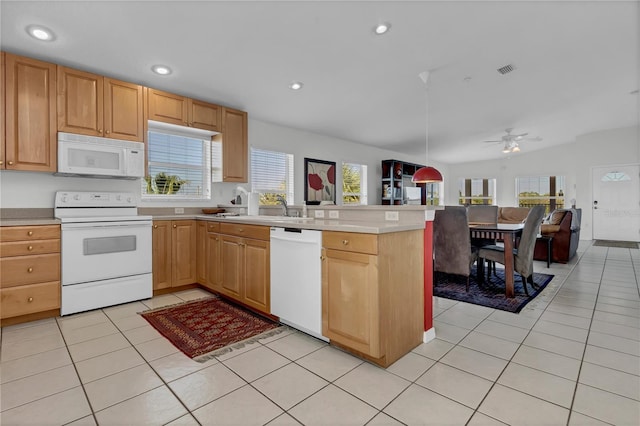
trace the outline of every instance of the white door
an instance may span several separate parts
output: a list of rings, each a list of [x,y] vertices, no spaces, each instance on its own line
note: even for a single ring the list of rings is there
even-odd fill
[[[624,241],[640,241],[640,165],[626,165],[624,166],[612,166],[594,167],[592,171],[593,187],[593,239]]]

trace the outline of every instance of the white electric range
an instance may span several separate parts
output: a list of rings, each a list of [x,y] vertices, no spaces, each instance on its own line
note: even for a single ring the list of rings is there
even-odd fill
[[[54,216],[61,221],[62,296],[61,305],[61,315],[65,315],[148,298],[152,297],[153,290],[152,277],[152,216],[138,216],[135,194],[131,193],[111,192],[86,192],[62,191],[56,193]]]

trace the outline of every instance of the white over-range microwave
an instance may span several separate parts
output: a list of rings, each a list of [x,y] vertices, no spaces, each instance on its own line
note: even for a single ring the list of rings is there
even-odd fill
[[[58,175],[83,176],[109,178],[136,179],[144,176],[144,144],[140,142],[134,142],[62,132],[58,132]]]

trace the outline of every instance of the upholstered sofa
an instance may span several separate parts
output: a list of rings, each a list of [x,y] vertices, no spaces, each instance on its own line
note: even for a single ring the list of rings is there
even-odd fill
[[[581,209],[558,209],[554,211],[544,220],[540,231],[543,236],[549,236],[553,237],[552,244],[552,262],[567,263],[575,254],[578,246],[580,234],[581,214]],[[547,241],[540,239],[536,243],[534,251],[534,260],[547,260]]]
[[[498,212],[498,223],[515,224],[524,222],[528,214],[530,209],[527,207],[499,207]]]

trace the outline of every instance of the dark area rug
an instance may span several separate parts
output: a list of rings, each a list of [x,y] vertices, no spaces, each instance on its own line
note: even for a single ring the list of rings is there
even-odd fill
[[[598,246],[616,248],[638,249],[640,245],[636,242],[624,241],[602,240],[595,240],[592,246]]]
[[[476,283],[476,270],[474,265],[470,279],[469,291],[466,293],[466,278],[461,276],[455,276],[436,272],[433,292],[434,296],[460,301],[507,311],[515,313],[519,312],[541,292],[554,276],[535,272],[533,278],[539,289],[534,291],[528,283],[529,297],[525,296],[520,275],[515,273],[514,282],[515,297],[506,299],[505,292],[504,269],[497,269],[497,276],[492,274],[489,282],[485,279],[484,283]]]
[[[245,309],[229,303],[218,297],[218,296],[207,298],[143,312],[141,314],[148,322],[175,346],[188,356],[196,361],[201,362],[258,340],[282,332],[285,328],[279,324]]]

